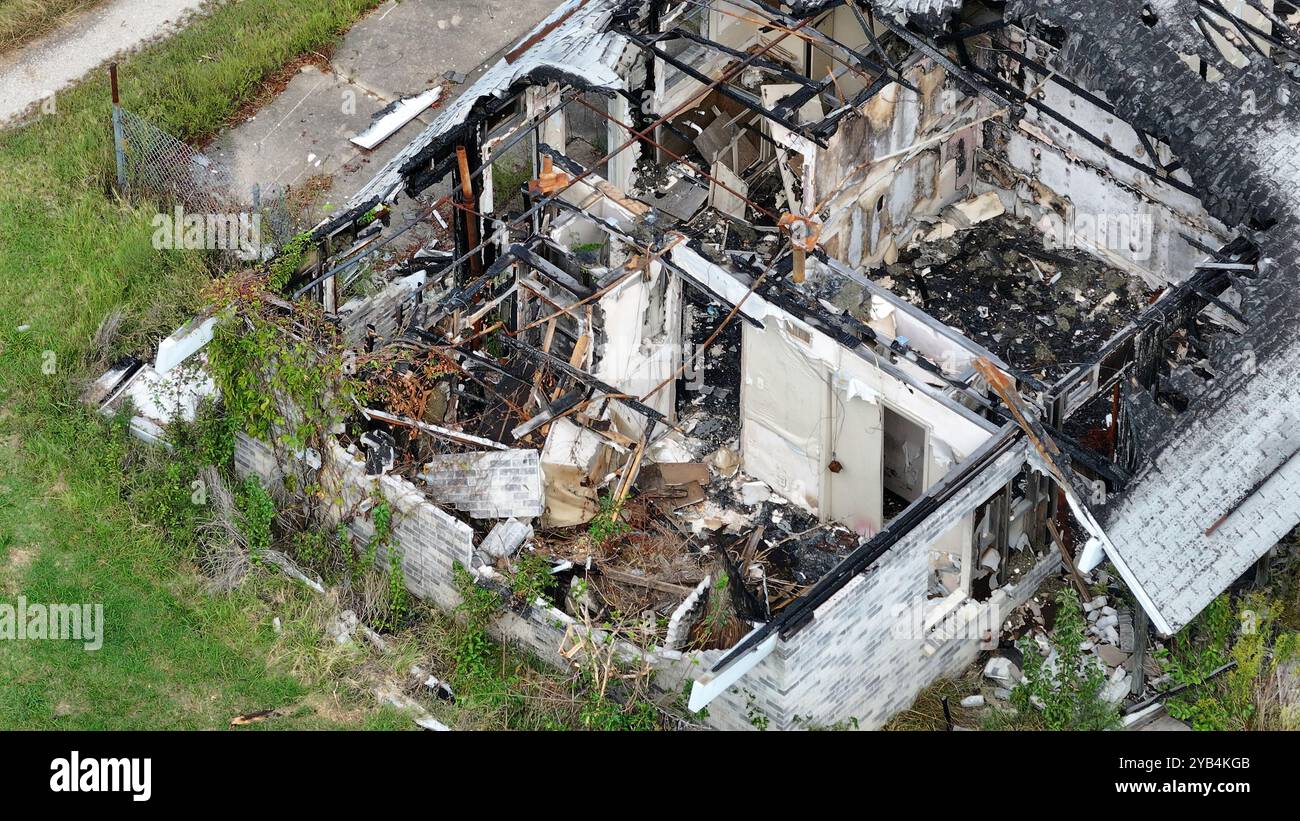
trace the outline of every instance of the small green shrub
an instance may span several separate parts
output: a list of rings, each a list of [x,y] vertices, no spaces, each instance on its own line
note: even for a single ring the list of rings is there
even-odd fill
[[[1055,596],[1059,607],[1050,645],[1055,652],[1054,668],[1048,668],[1047,660],[1028,637],[1022,639],[1020,645],[1024,660],[1024,679],[1013,689],[1011,701],[1019,714],[1026,716],[1038,711],[1045,728],[1055,730],[1101,730],[1114,728],[1119,722],[1118,708],[1104,700],[1102,694],[1107,678],[1104,666],[1089,652],[1082,648],[1086,640],[1085,623],[1078,598],[1072,587],[1065,587]]]
[[[302,264],[311,245],[311,232],[302,232],[287,241],[273,260],[268,264],[268,288],[275,293],[283,293]]]
[[[272,525],[276,512],[274,501],[269,494],[262,486],[257,476],[251,474],[246,478],[238,497],[238,506],[244,517],[244,535],[249,551],[251,561],[258,564],[272,544]]]
[[[204,397],[196,411],[193,434],[195,451],[199,464],[224,468],[231,464],[234,456],[236,427],[235,423],[218,403],[210,397]]]
[[[630,526],[620,518],[612,497],[605,495],[600,497],[599,504],[599,511],[589,524],[588,532],[593,544],[598,547],[604,544],[608,539],[616,537],[630,531]]]
[[[516,568],[511,583],[514,594],[526,604],[531,604],[540,598],[546,599],[557,584],[550,570],[550,564],[544,556],[530,551],[523,551],[516,562]]]

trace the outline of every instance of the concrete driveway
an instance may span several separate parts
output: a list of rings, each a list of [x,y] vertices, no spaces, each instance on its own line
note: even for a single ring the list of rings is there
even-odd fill
[[[266,195],[287,186],[314,194],[307,223],[327,215],[352,195],[431,120],[434,110],[427,111],[369,152],[354,146],[348,139],[365,130],[375,113],[393,101],[444,84],[440,107],[474,81],[481,65],[510,47],[558,5],[558,0],[406,0],[384,3],[355,25],[334,52],[327,67],[304,66],[277,97],[247,120],[217,137],[206,149],[208,156],[230,169],[236,189],[248,193],[256,184]],[[443,78],[450,70],[468,75],[463,83],[450,83]]]

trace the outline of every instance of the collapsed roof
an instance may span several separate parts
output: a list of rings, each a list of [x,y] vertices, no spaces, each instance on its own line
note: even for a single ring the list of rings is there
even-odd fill
[[[1197,23],[1197,3],[1153,3],[1145,19],[1142,2],[1114,0],[1083,5],[1050,0],[1016,0],[1007,12],[1061,27],[1066,36],[1057,67],[1110,100],[1124,118],[1166,142],[1185,165],[1212,213],[1249,231],[1262,256],[1256,270],[1231,278],[1243,327],[1240,334],[1225,333],[1207,345],[1209,380],[1189,372],[1181,390],[1189,402],[1181,414],[1144,415],[1131,484],[1109,503],[1100,519],[1107,538],[1106,551],[1133,589],[1147,598],[1150,614],[1163,634],[1175,633],[1300,522],[1300,312],[1300,129],[1300,104],[1287,93],[1295,80],[1257,49],[1244,47],[1245,66],[1228,62]],[[1204,78],[1178,50],[1193,49],[1222,75],[1214,81]]]

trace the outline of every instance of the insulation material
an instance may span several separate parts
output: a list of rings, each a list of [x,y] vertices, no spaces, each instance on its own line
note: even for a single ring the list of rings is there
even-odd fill
[[[598,485],[602,478],[615,469],[615,451],[601,436],[565,418],[560,418],[551,425],[541,457],[541,465],[544,496],[542,527],[564,527],[585,524],[599,512]]]

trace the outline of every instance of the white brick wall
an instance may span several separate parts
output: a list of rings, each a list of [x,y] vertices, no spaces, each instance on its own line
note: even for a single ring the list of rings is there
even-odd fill
[[[1007,454],[948,503],[819,608],[813,621],[788,639],[709,706],[705,724],[720,729],[752,729],[755,714],[766,718],[770,729],[795,729],[809,724],[830,725],[856,717],[862,729],[875,729],[913,701],[919,691],[940,677],[956,674],[973,662],[979,651],[978,640],[957,639],[942,643],[932,656],[922,651],[922,638],[897,631],[899,609],[915,605],[926,597],[930,543],[1015,476],[1023,462],[1023,449]],[[376,483],[394,508],[394,532],[403,554],[403,568],[410,591],[448,609],[461,601],[452,583],[452,561],[467,563],[473,549],[473,531],[468,525],[428,501],[420,490],[397,476],[367,477],[362,462],[337,448],[332,456],[346,506],[368,497]],[[557,610],[533,606],[522,614],[505,610],[494,627],[498,636],[525,646],[543,660],[560,668],[569,665],[558,653],[568,625],[580,629],[569,616]],[[681,694],[686,683],[704,674],[723,656],[723,650],[699,652],[660,651],[650,657],[657,671],[656,685],[666,692]],[[274,459],[268,446],[243,436],[237,439],[236,464],[243,476],[251,470],[266,478],[275,474]],[[1049,555],[1008,592],[1011,601],[1002,610],[1023,602],[1059,564],[1059,556]],[[359,544],[373,536],[373,525],[363,518],[351,524]]]
[[[402,567],[407,587],[416,595],[448,608],[453,607],[460,601],[452,580],[453,561],[460,561],[468,567],[474,547],[474,533],[470,526],[429,502],[417,487],[395,475],[367,476],[360,456],[354,457],[336,445],[321,481],[327,493],[339,493],[343,510],[355,509],[366,500],[377,486],[393,509],[393,533],[402,557]],[[235,459],[237,473],[242,477],[253,471],[267,482],[277,481],[278,471],[271,448],[261,442],[241,434],[237,437]],[[349,526],[358,545],[364,545],[374,534],[373,523],[364,517],[356,517]],[[382,550],[376,561],[383,567],[387,565],[387,555]]]
[[[476,518],[532,518],[543,513],[542,477],[539,451],[532,449],[512,449],[508,450],[438,455],[433,457],[419,477],[427,486],[429,494],[440,503],[450,505]]]

